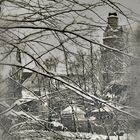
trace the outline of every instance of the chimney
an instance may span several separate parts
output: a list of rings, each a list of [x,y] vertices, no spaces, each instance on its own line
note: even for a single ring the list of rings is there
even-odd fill
[[[118,26],[118,17],[116,12],[112,13],[109,13],[108,18],[108,26],[109,24],[112,29],[116,29]]]

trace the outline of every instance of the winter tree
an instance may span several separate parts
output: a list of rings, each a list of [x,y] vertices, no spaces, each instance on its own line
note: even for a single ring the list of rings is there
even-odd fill
[[[94,1],[90,0],[85,1],[81,0],[12,0],[1,0],[0,27],[0,48],[1,52],[0,61],[0,68],[1,72],[0,77],[1,81],[0,104],[0,110],[2,139],[19,139],[27,137],[31,139],[38,137],[65,139],[66,136],[58,130],[63,130],[67,128],[63,124],[62,118],[63,110],[69,106],[71,107],[71,113],[76,132],[80,130],[80,126],[85,123],[80,124],[79,118],[85,118],[86,123],[92,132],[93,130],[91,124],[98,125],[95,120],[95,117],[90,120],[91,114],[96,112],[99,116],[101,126],[104,130],[106,136],[109,140],[112,133],[108,132],[107,122],[104,118],[103,111],[106,115],[106,107],[110,109],[109,114],[109,118],[113,114],[117,119],[120,114],[126,118],[131,118],[139,120],[139,116],[133,113],[127,109],[123,109],[126,104],[119,101],[122,99],[127,100],[127,96],[115,96],[111,93],[111,100],[108,96],[113,86],[111,82],[105,83],[103,87],[102,74],[104,60],[101,64],[102,50],[110,53],[119,60],[121,66],[124,65],[124,57],[128,60],[134,58],[139,60],[139,55],[137,56],[130,54],[130,51],[127,51],[120,48],[116,48],[102,42],[102,35],[107,25],[111,32],[116,32],[115,29],[110,28],[110,25],[102,15],[101,10],[104,9],[110,9],[110,10],[118,13],[120,17],[125,19],[128,25],[127,30],[132,33],[131,21],[135,21],[138,20],[139,16],[120,2],[108,0],[98,0]],[[125,41],[125,47],[127,48],[129,44]],[[76,106],[80,110],[77,114],[76,110]],[[71,139],[78,137],[77,133]],[[106,67],[113,67],[114,61],[111,65]],[[79,116],[79,112],[83,112]],[[113,62],[114,57],[111,57]],[[34,133],[30,132],[31,129]],[[55,130],[57,126],[57,132]],[[119,134],[116,134],[119,138]],[[109,11],[105,14],[107,15]]]

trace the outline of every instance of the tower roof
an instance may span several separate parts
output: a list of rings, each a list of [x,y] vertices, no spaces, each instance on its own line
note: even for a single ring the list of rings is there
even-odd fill
[[[109,12],[108,16],[117,16],[117,13],[115,12]]]
[[[112,12],[111,14],[111,11],[108,15],[108,24],[112,29],[116,29],[118,26],[118,17],[116,12]]]

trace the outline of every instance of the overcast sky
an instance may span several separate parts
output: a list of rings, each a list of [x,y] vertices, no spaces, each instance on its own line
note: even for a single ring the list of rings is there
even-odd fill
[[[111,0],[117,2],[128,8],[132,10],[134,12],[129,12],[131,11],[127,9],[122,7],[122,6],[120,7],[123,12],[125,12],[125,14],[128,14],[128,17],[132,17],[133,19],[138,20],[140,21],[140,0]],[[110,12],[114,12],[114,10],[108,6],[105,6],[101,8],[99,6],[98,12],[103,19],[106,20],[107,20],[108,13]],[[121,25],[125,25],[128,24],[125,17],[120,15],[119,13],[119,22]],[[134,21],[129,21],[132,23],[134,23]],[[135,14],[136,12],[137,14],[137,15]]]
[[[127,14],[128,17],[132,17],[132,18],[137,20],[140,21],[140,0],[110,0],[113,1],[117,2],[125,6],[126,7],[128,8],[124,8],[124,7],[119,5],[119,6],[124,13]],[[109,12],[113,12],[115,11],[108,6],[101,6],[103,7],[99,7],[99,8],[94,10],[97,14],[98,12],[98,14],[101,18],[102,16],[102,19],[101,19],[97,18],[95,17],[95,22],[96,20],[96,19],[101,21],[102,22],[104,21],[102,20],[103,18],[106,21],[107,21],[108,14]],[[128,25],[128,23],[125,17],[120,14],[118,15],[119,17],[119,24],[122,25]],[[133,25],[135,22],[134,21],[130,21],[131,24]],[[96,0],[87,0],[88,1],[86,2],[91,1],[98,1]],[[99,33],[99,38],[103,39],[102,38]],[[130,9],[134,12],[129,12],[131,11],[127,9]],[[90,14],[89,12],[89,16],[94,16],[96,15],[90,15]],[[137,14],[137,15],[135,14],[136,12]],[[55,54],[57,54],[56,51]],[[86,1],[86,0],[83,0],[85,1]]]
[[[140,13],[140,0],[118,0],[118,2],[120,2],[124,5],[138,13]]]

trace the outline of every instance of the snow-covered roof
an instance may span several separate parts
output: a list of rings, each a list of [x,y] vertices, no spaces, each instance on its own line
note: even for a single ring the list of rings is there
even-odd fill
[[[62,114],[72,114],[72,106],[74,111],[74,112],[78,114],[85,114],[85,112],[75,105],[71,106],[69,106],[62,111]]]
[[[12,110],[5,113],[4,115],[6,116],[10,116],[10,115],[14,117],[19,117],[24,116],[28,118],[33,119],[32,116],[28,115],[26,112],[22,111],[16,111],[12,109]]]
[[[113,38],[118,39],[122,38],[116,35],[111,35],[109,36],[103,37],[103,39],[115,39]]]
[[[36,99],[38,99],[37,96],[33,95],[33,93],[31,93],[31,92],[26,90],[22,90],[22,99],[18,99],[22,102],[23,100],[23,103],[26,99],[26,101]]]
[[[21,105],[27,103],[35,99],[32,98],[22,98],[18,100],[15,102],[19,102],[16,104]],[[36,99],[37,101],[37,98]]]
[[[94,121],[96,120],[96,117],[93,116],[89,118],[89,120]]]
[[[112,112],[113,110],[113,109],[107,106],[100,108],[100,112]],[[96,109],[91,112],[99,112],[99,109]]]
[[[45,100],[47,96],[48,98],[48,96],[50,93],[46,91],[41,91],[41,96],[39,96],[34,93],[32,93],[33,92],[35,91],[30,92],[32,91],[30,91],[25,89],[23,89],[22,92],[22,98],[18,100],[22,101],[21,102],[33,100],[39,100],[40,97],[42,100]]]
[[[64,127],[63,124],[60,123],[56,121],[53,121],[49,123],[53,124],[54,127],[62,127],[63,128]]]

